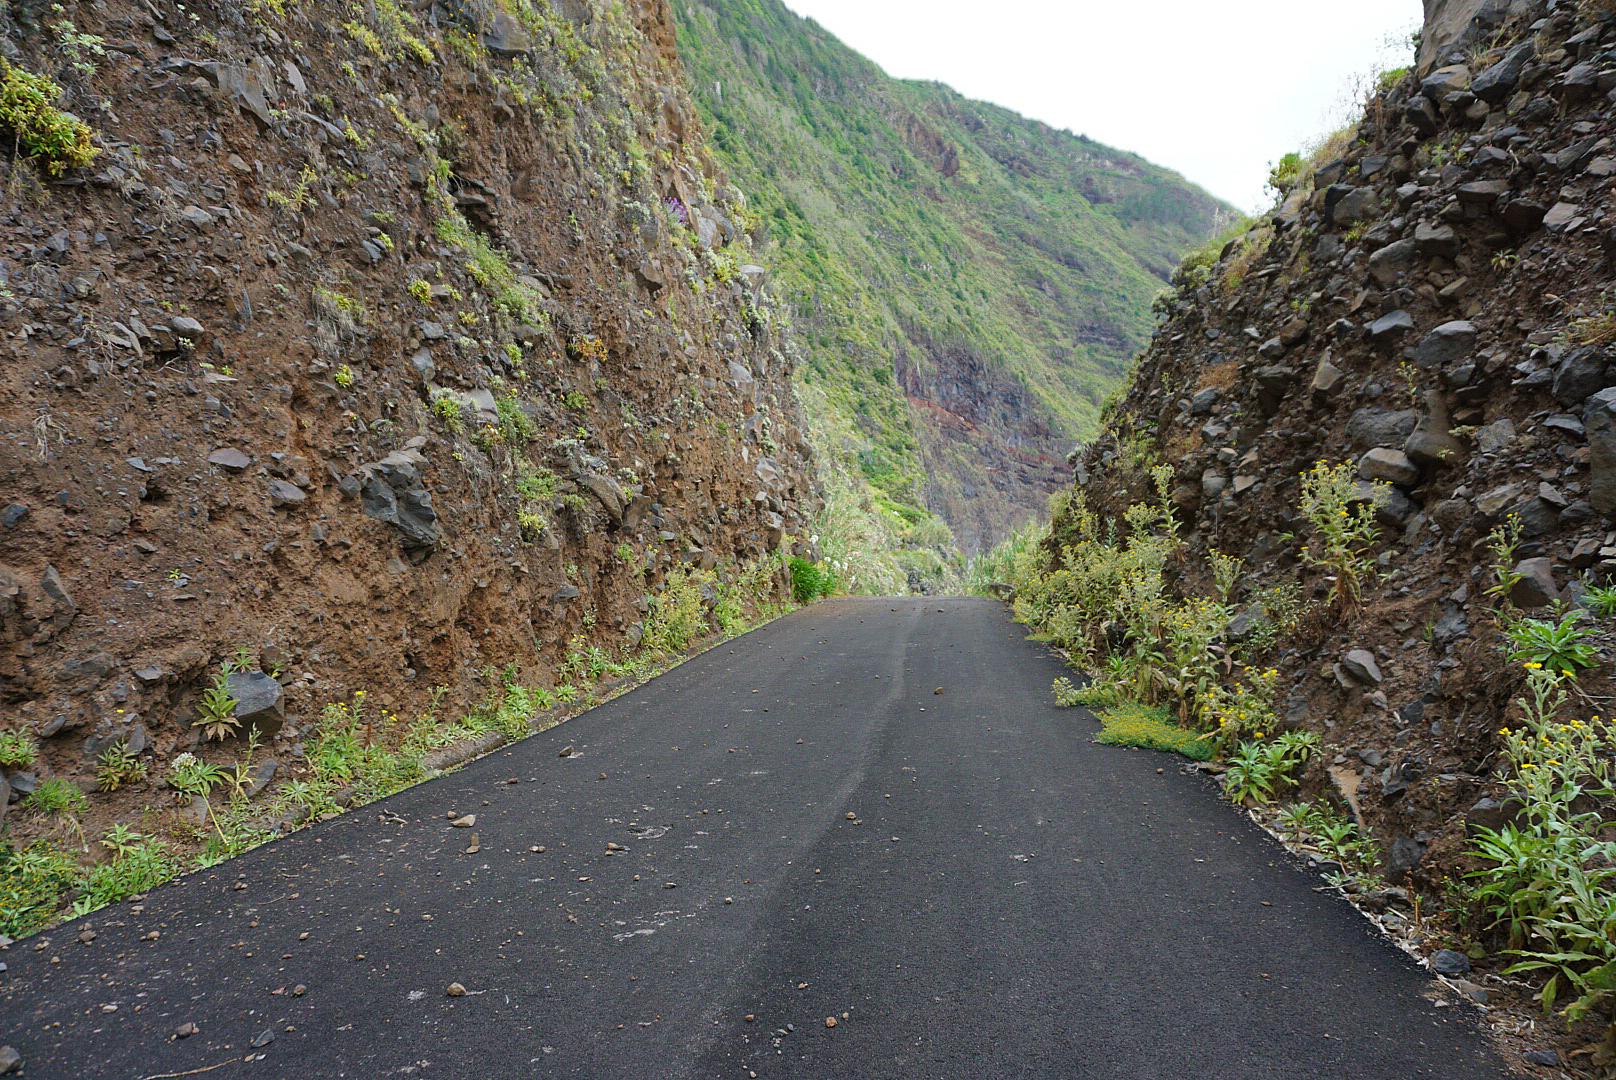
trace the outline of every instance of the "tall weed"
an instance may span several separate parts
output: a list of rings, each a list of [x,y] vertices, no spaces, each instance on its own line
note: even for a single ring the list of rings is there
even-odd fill
[[[1496,829],[1479,829],[1474,844],[1476,853],[1491,865],[1469,875],[1479,881],[1474,893],[1494,927],[1504,929],[1509,950],[1522,958],[1504,973],[1536,972],[1546,976],[1539,997],[1546,1012],[1567,996],[1571,999],[1561,1011],[1569,1021],[1578,1020],[1616,992],[1616,943],[1610,931],[1616,924],[1616,842],[1606,837],[1605,821],[1595,807],[1616,801],[1616,723],[1595,716],[1589,721],[1558,722],[1558,713],[1567,701],[1566,674],[1534,663],[1527,665],[1527,695],[1516,701],[1525,719],[1518,726],[1501,728],[1506,791],[1522,809],[1516,820]]]

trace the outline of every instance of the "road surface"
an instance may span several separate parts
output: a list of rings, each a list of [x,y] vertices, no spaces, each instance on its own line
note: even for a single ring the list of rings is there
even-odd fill
[[[483,1080],[523,1077],[994,1080],[998,1078],[1484,1080],[1509,1074],[1478,1035],[1472,1009],[1433,1006],[1431,980],[1194,774],[1167,755],[1094,745],[1092,717],[1053,706],[1049,685],[1063,668],[992,600],[908,598],[822,602],[713,650],[605,706],[445,776],[31,939],[0,953],[0,1040],[22,1050],[29,1080],[170,1076]]]

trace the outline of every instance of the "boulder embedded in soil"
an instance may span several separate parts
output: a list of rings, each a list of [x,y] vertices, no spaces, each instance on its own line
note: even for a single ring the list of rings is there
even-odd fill
[[[237,700],[234,716],[243,729],[256,728],[264,739],[273,737],[280,729],[284,716],[283,691],[278,681],[264,672],[235,672],[226,677],[228,693]]]

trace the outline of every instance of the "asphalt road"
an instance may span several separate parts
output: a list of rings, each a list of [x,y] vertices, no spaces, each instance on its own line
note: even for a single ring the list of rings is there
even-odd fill
[[[1049,684],[1062,668],[991,600],[907,598],[824,602],[713,650],[616,701],[447,776],[317,826],[0,952],[0,1040],[21,1049],[30,1080],[174,1076],[316,1078],[814,1078],[824,1080],[1055,1078],[1485,1079],[1507,1075],[1462,1007],[1434,1008],[1427,977],[1198,778],[1165,755],[1093,745],[1091,717],[1052,706]],[[453,815],[476,814],[475,829],[451,827]]]

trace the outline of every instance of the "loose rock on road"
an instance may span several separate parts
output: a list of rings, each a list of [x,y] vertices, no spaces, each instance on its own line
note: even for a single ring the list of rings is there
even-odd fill
[[[1278,1078],[1487,1080],[1509,1074],[1480,1038],[1470,1009],[1434,1007],[1432,980],[1235,810],[1163,756],[1094,745],[1092,718],[1053,706],[1049,684],[1063,669],[991,600],[906,598],[823,602],[715,649],[610,704],[443,777],[10,947],[0,982],[0,1041],[18,1047],[32,1080],[156,1077],[221,1066],[209,1076],[333,1077],[838,1078]]]

